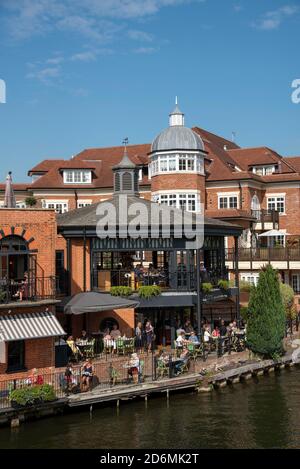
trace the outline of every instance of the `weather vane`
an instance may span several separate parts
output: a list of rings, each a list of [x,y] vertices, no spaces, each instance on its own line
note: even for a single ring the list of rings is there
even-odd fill
[[[125,147],[127,146],[129,141],[128,138],[129,137],[125,137],[123,141],[124,142],[122,142]]]

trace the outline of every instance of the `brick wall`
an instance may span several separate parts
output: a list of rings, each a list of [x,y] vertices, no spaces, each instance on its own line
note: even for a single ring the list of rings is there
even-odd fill
[[[88,313],[86,320],[86,324],[85,322],[84,315],[72,315],[72,333],[74,337],[80,337],[82,329],[85,327],[89,333],[98,332],[101,322],[106,318],[114,318],[118,322],[121,333],[127,336],[132,336],[132,331],[135,326],[135,316],[133,308],[129,308],[125,309],[121,309],[102,312]]]
[[[83,239],[72,239],[71,244],[71,270],[72,274],[71,283],[71,295],[84,291],[84,243]],[[91,286],[90,283],[90,243],[87,239],[86,246],[86,291],[90,291]]]

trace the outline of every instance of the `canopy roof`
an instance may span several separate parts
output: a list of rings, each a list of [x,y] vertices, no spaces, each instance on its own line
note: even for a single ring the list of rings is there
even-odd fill
[[[110,311],[110,310],[126,308],[134,308],[138,306],[139,302],[135,300],[131,299],[127,299],[122,297],[114,296],[108,293],[101,293],[93,291],[91,292],[85,292],[79,293],[75,295],[68,300],[64,306],[64,312],[67,314],[73,314],[77,315],[92,312]]]
[[[262,237],[269,237],[280,236],[285,235],[283,236],[289,235],[289,233],[274,229],[273,229],[266,232],[262,233],[257,236]]]

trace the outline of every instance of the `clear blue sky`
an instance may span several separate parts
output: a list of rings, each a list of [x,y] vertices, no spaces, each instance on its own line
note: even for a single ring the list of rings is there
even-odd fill
[[[174,97],[178,94],[180,106],[186,115],[186,125],[196,125],[229,138],[234,130],[241,146],[268,145],[284,155],[300,155],[300,105],[291,103],[292,80],[300,77],[300,0],[36,0],[0,0],[0,78],[5,80],[7,88],[7,103],[0,105],[0,181],[4,180],[7,171],[12,169],[15,182],[27,181],[26,171],[43,158],[67,158],[85,148],[120,144],[124,136],[128,136],[130,143],[149,143],[158,132],[168,125],[168,114],[174,104]]]

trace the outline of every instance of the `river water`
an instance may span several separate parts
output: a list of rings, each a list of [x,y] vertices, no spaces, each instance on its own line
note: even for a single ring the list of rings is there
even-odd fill
[[[19,429],[0,428],[0,448],[97,448],[101,449],[118,448],[300,448],[300,368],[296,368],[260,378],[207,394],[183,394],[171,395],[168,405],[166,398],[149,398],[147,408],[143,400],[126,404],[121,402],[119,411],[114,407],[94,409],[91,416],[88,409],[74,413],[23,424]]]

